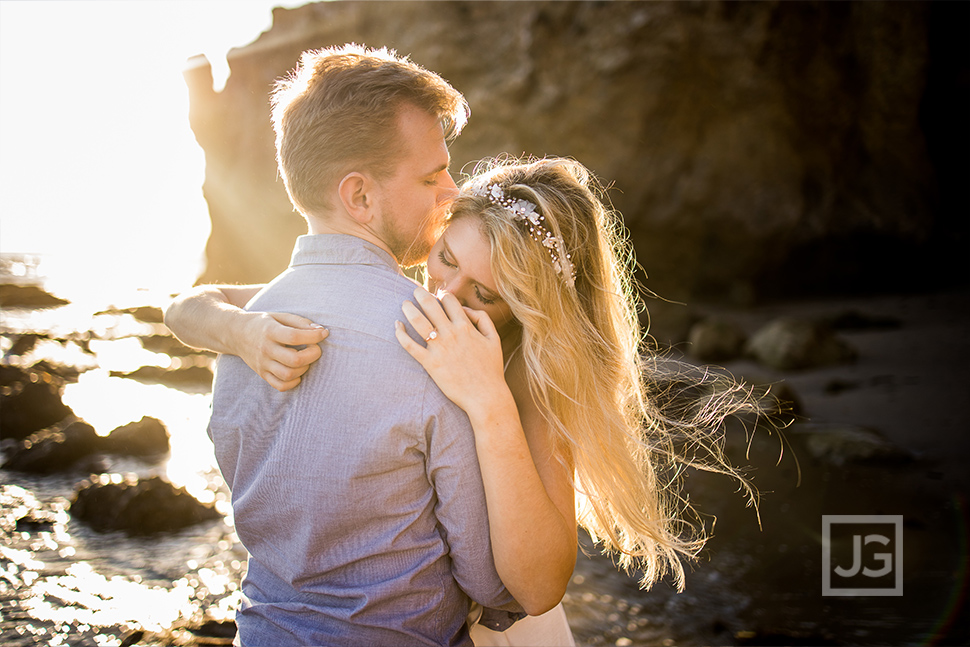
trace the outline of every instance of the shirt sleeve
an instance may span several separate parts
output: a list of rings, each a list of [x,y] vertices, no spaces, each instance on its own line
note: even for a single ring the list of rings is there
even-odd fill
[[[446,542],[449,546],[455,580],[471,599],[483,606],[517,613],[523,610],[506,589],[496,571],[492,554],[484,489],[471,426],[465,413],[432,386],[426,394],[426,402],[431,404],[429,422],[427,429],[427,463],[428,477],[437,496],[436,514]]]

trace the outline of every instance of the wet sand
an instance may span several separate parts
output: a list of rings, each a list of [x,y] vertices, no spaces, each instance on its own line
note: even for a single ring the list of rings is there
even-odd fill
[[[855,362],[846,365],[786,372],[772,371],[745,359],[724,364],[736,375],[785,382],[795,392],[801,408],[800,420],[785,432],[788,445],[779,463],[779,440],[764,433],[756,434],[750,455],[754,482],[763,494],[760,505],[761,528],[729,480],[705,475],[690,476],[687,487],[699,512],[718,516],[711,541],[687,578],[687,591],[676,595],[666,583],[641,593],[630,578],[628,586],[608,588],[610,565],[601,558],[581,559],[576,572],[584,591],[570,589],[566,607],[577,638],[582,644],[674,645],[852,645],[970,644],[967,608],[967,463],[970,456],[970,430],[964,410],[970,393],[963,376],[970,359],[970,293],[837,299],[767,305],[749,309],[699,308],[699,314],[715,314],[736,320],[750,334],[777,316],[814,318],[856,313],[871,321],[896,321],[898,325],[838,333],[859,353]],[[902,595],[822,596],[822,515],[902,515]],[[813,432],[847,425],[872,429],[908,457],[865,461],[812,456],[810,441]],[[737,461],[744,462],[744,436],[736,431],[729,444]],[[833,554],[828,567],[848,564],[844,550],[839,562]],[[885,577],[873,583],[893,588]]]

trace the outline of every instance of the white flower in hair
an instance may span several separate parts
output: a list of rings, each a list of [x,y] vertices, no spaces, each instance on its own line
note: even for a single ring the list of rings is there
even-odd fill
[[[537,205],[527,200],[521,199],[514,199],[506,195],[500,185],[494,183],[488,186],[474,186],[471,190],[472,195],[485,198],[508,211],[513,220],[526,223],[531,237],[542,245],[548,250],[553,267],[558,275],[570,286],[574,285],[575,279],[575,270],[562,240],[551,233],[544,224],[544,218],[537,210]]]

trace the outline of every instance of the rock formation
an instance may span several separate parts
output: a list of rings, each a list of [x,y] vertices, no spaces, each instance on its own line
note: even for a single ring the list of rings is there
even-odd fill
[[[148,462],[159,459],[170,450],[168,430],[160,420],[146,416],[140,420],[114,429],[106,436],[100,436],[91,425],[72,416],[51,427],[37,431],[8,449],[2,468],[10,470],[46,474],[94,464],[92,460],[97,454],[112,454],[138,457]]]
[[[71,502],[70,512],[73,517],[83,520],[95,530],[101,532],[120,530],[132,535],[143,535],[176,530],[204,521],[221,518],[221,514],[211,505],[201,503],[183,488],[178,488],[158,476],[140,480],[135,478],[113,481],[110,475],[94,475],[78,487]]]
[[[469,162],[498,153],[573,156],[614,187],[611,198],[629,226],[649,288],[671,299],[719,296],[741,301],[768,294],[896,286],[913,272],[914,263],[900,264],[900,257],[928,258],[927,244],[937,236],[937,180],[922,124],[931,79],[930,39],[930,14],[946,10],[926,3],[642,2],[325,2],[274,12],[274,26],[250,45],[230,52],[231,75],[223,92],[212,91],[210,70],[203,58],[185,72],[191,99],[191,125],[207,159],[205,188],[213,225],[203,281],[266,281],[286,266],[294,237],[306,229],[292,210],[276,172],[267,96],[274,80],[292,68],[302,50],[351,42],[391,47],[441,74],[468,97],[473,113],[468,127],[452,147],[453,168],[470,170]]]
[[[26,368],[3,364],[0,368],[0,439],[22,440],[37,431],[58,423],[74,413],[61,401],[61,393],[63,383],[57,374],[38,366]]]

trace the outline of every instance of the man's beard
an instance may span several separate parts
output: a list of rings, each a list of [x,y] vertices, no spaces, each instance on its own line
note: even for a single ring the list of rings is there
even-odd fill
[[[438,207],[429,214],[423,222],[417,235],[413,236],[405,234],[399,230],[393,209],[385,205],[384,213],[382,238],[402,268],[409,268],[426,262],[431,248],[443,229],[445,207]],[[434,222],[443,223],[438,228],[430,224]]]

